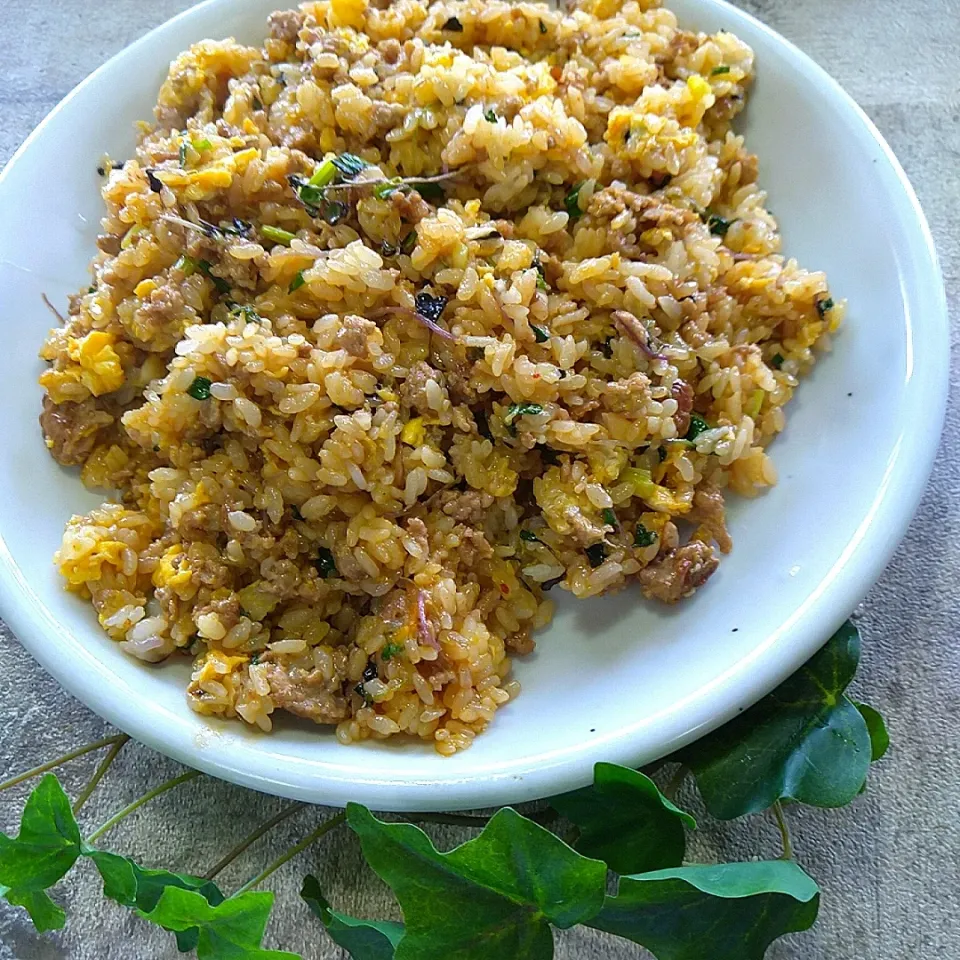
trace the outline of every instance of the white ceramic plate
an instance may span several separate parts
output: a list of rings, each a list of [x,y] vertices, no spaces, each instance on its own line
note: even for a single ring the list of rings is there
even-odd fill
[[[674,0],[672,5],[687,28],[733,31],[756,49],[759,78],[744,122],[750,148],[760,155],[762,181],[784,229],[786,251],[807,266],[828,271],[834,293],[851,301],[847,326],[788,410],[788,429],[771,449],[782,480],[766,497],[731,504],[735,550],[697,598],[669,611],[642,604],[637,590],[604,600],[561,603],[555,623],[541,639],[537,653],[515,666],[524,689],[471,749],[447,760],[418,744],[338,745],[328,729],[285,725],[272,736],[199,717],[185,703],[186,666],[152,668],[125,656],[101,631],[90,608],[64,592],[51,561],[67,518],[99,501],[48,456],[36,422],[41,400],[37,351],[51,318],[41,303],[41,291],[57,303],[84,284],[101,211],[95,168],[101,155],[130,156],[135,119],[148,117],[170,58],[196,40],[227,35],[259,43],[276,0],[211,0],[175,18],[111,60],[70,94],[23,145],[0,178],[0,309],[7,345],[0,353],[0,403],[4,412],[0,461],[0,612],[30,652],[78,698],[137,739],[198,769],[265,791],[332,805],[356,799],[380,810],[443,810],[517,802],[581,786],[590,780],[596,760],[642,764],[695,739],[754,702],[811,656],[877,579],[917,507],[938,441],[945,402],[948,346],[944,293],[928,228],[904,173],[866,116],[819,67],[777,35],[722,0]]]

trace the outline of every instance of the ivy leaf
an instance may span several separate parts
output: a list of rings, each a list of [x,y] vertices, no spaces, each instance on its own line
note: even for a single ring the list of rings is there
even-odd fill
[[[613,871],[623,874],[637,873],[681,865],[685,851],[685,826],[696,828],[695,820],[663,796],[653,781],[642,773],[619,765],[601,762],[595,765],[593,786],[552,798],[551,805],[581,829],[575,847],[586,856],[604,860]]]
[[[22,814],[19,834],[15,839],[0,833],[0,883],[19,894],[24,892],[41,891],[53,885],[67,873],[81,853],[80,834],[67,797],[55,775],[47,774],[29,796]]]
[[[288,952],[261,949],[260,945],[274,897],[272,892],[247,892],[230,898],[217,905],[211,905],[201,893],[169,884],[164,889],[154,908],[148,912],[139,911],[144,918],[169,930],[178,931],[199,930],[196,952],[198,960],[301,960],[298,955]]]
[[[61,928],[65,925],[66,913],[43,891],[32,891],[14,890],[0,884],[0,897],[5,897],[11,904],[24,907],[27,911],[36,930],[41,933]]]
[[[856,703],[857,708],[866,723],[871,743],[871,762],[875,762],[883,758],[889,749],[890,739],[882,715],[872,707],[864,703]]]
[[[346,950],[354,960],[394,960],[395,949],[404,933],[404,924],[388,921],[372,921],[357,919],[333,910],[323,895],[318,882],[314,876],[306,875],[299,893],[316,916],[320,918],[334,942]]]
[[[224,895],[212,881],[183,874],[172,873],[164,870],[144,869],[128,858],[104,851],[93,851],[89,853],[104,881],[104,894],[125,906],[137,909],[144,914],[154,910],[167,886],[199,892],[210,905],[217,906],[225,900]],[[175,932],[178,948],[183,953],[197,948],[200,930],[196,927],[185,930],[167,927]]]
[[[348,823],[360,839],[365,858],[376,873],[393,889],[405,914],[406,930],[396,949],[396,960],[488,960],[492,957],[508,957],[512,960],[550,960],[554,954],[550,924],[566,929],[595,915],[603,903],[606,864],[581,856],[548,831],[507,807],[499,811],[478,836],[447,853],[439,853],[425,833],[411,824],[379,822],[364,806],[351,803],[347,808]]]
[[[752,708],[678,755],[692,769],[708,811],[723,821],[768,808],[781,798],[821,807],[840,807],[852,801],[863,788],[871,760],[871,739],[864,716],[843,693],[855,673],[861,651],[858,629],[848,620],[807,664]]]
[[[602,912],[587,925],[629,939],[647,948],[659,960],[760,960],[772,941],[785,934],[808,929],[815,922],[820,904],[817,885],[792,861],[774,861],[679,867],[620,879],[617,896],[607,897]]]

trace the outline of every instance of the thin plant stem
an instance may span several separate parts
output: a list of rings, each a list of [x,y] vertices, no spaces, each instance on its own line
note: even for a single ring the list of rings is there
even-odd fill
[[[107,755],[98,766],[91,778],[78,797],[72,808],[75,816],[90,797],[93,791],[102,779],[120,751],[129,740],[129,736],[124,734],[113,744]]]
[[[778,800],[773,805],[772,809],[781,835],[782,847],[781,859],[786,860],[793,860],[793,849],[789,827],[784,814],[781,802]]]
[[[292,858],[296,856],[327,833],[336,828],[346,820],[346,815],[344,811],[325,821],[298,843],[287,850],[264,870],[237,890],[235,896],[248,891],[256,887]]]
[[[302,809],[307,805],[302,802],[297,802],[285,808],[258,827],[214,865],[204,876],[206,880],[211,880],[251,846],[255,842],[274,827]]]
[[[68,752],[54,759],[0,783],[0,792],[34,777],[47,772],[69,761],[126,738],[126,734],[119,734],[101,739]]]
[[[193,779],[201,775],[199,771],[191,770],[181,775],[171,779],[154,788],[121,810],[106,821],[90,835],[88,839],[91,843],[107,832],[127,816],[144,804],[165,792],[183,783]]]

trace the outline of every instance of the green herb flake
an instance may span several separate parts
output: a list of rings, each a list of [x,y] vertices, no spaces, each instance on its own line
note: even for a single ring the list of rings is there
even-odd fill
[[[549,335],[545,330],[538,326],[533,324],[530,324],[532,331],[533,332],[537,343],[543,343],[549,341]]]
[[[417,234],[416,230],[411,230],[402,240],[399,247],[400,252],[408,256],[413,250],[417,242]]]
[[[604,543],[600,542],[590,546],[585,549],[585,553],[590,564],[594,568],[598,567],[603,563],[607,556],[607,549]]]
[[[190,277],[195,273],[199,266],[198,262],[193,258],[183,253],[174,264],[174,269],[178,269],[183,273],[185,277]]]
[[[492,109],[488,109],[484,114],[484,118],[490,123],[496,123],[498,118],[496,112]]]
[[[729,74],[731,69],[729,65],[722,65],[715,68],[711,71],[711,76],[718,76],[722,75]]]
[[[645,548],[651,546],[657,539],[657,534],[647,529],[641,522],[636,525],[634,540],[634,546],[640,548]]]
[[[698,436],[711,428],[707,421],[695,413],[691,414],[689,427],[684,439],[691,442],[695,441]]]
[[[528,415],[538,415],[544,412],[541,404],[527,402],[511,404],[503,418],[504,425],[510,427],[518,417]]]
[[[779,352],[772,357],[771,361],[771,365],[776,369],[781,369],[785,359]]]
[[[295,234],[283,229],[270,225],[261,225],[261,234],[267,239],[283,246],[289,246],[292,241],[296,236]]]
[[[615,531],[619,526],[615,511],[611,508],[604,508],[601,513],[601,515],[605,524],[614,528]]]
[[[533,532],[522,528],[519,533],[520,539],[526,542],[534,543],[538,543],[542,542]]]
[[[442,183],[437,182],[418,183],[416,189],[420,196],[424,199],[432,202],[445,200],[445,194]]]
[[[187,144],[185,140],[181,140],[178,150],[178,159],[180,167],[183,168],[186,166]]]
[[[538,271],[536,281],[536,288],[541,291],[548,292],[550,288],[545,279],[541,271]]]
[[[390,641],[380,651],[381,661],[388,662],[394,657],[405,652],[405,645],[403,644]]]
[[[718,215],[713,214],[708,216],[707,223],[711,234],[721,237],[725,237],[733,221]]]
[[[193,148],[198,152],[206,151],[212,149],[212,142],[206,138],[202,138],[197,140],[192,141]]]
[[[344,153],[332,158],[331,162],[343,177],[347,179],[353,179],[365,168],[371,165],[368,162],[353,154],[349,153]]]
[[[835,303],[832,297],[828,297],[821,299],[817,299],[815,303],[817,311],[821,319],[825,319],[827,313],[835,307]]]
[[[398,176],[390,179],[383,183],[377,185],[374,190],[374,197],[377,199],[386,199],[394,193],[402,189],[404,185],[402,181]]]
[[[542,19],[539,22],[539,30],[541,35],[545,35],[547,32],[547,28],[545,24]]]
[[[332,552],[327,547],[320,547],[315,562],[315,567],[321,578],[326,579],[338,575],[338,573]]]
[[[343,220],[349,212],[349,207],[344,203],[337,201],[330,201],[324,205],[322,212],[322,216],[325,222],[332,226],[334,226]]]
[[[304,285],[305,282],[303,270],[299,270],[289,285],[288,292],[292,294],[297,290]]]
[[[666,460],[667,456],[667,451],[665,447],[661,445],[657,449],[658,462],[662,463]]]
[[[213,265],[207,260],[200,260],[196,262],[196,267],[202,271],[214,284],[217,290],[222,293],[229,293],[231,289],[230,283],[224,278],[212,274],[211,270]]]
[[[583,215],[579,205],[579,196],[583,184],[582,182],[575,185],[571,191],[565,196],[564,203],[567,212],[573,221]]]
[[[187,393],[193,398],[199,401],[203,401],[209,399],[211,395],[210,390],[212,383],[210,379],[201,376],[197,376],[187,389]]]

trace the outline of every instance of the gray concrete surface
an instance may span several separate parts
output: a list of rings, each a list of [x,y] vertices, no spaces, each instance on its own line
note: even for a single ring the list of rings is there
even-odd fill
[[[858,613],[867,644],[857,694],[884,710],[895,742],[889,758],[875,771],[869,793],[843,812],[794,811],[793,819],[799,858],[824,888],[821,918],[813,932],[781,942],[769,954],[777,960],[953,960],[960,957],[960,831],[954,798],[960,784],[960,750],[955,725],[960,717],[960,506],[959,381],[955,371],[944,441],[930,488],[899,552]],[[954,326],[960,316],[960,94],[960,20],[955,0],[741,0],[745,6],[808,52],[837,77],[877,122],[912,178],[933,227],[946,277]],[[190,5],[190,0],[117,0],[97,6],[82,0],[3,0],[0,34],[4,63],[0,97],[0,161],[4,161],[57,101],[96,66],[141,34]],[[157,866],[202,871],[255,825],[281,808],[281,801],[202,777],[130,817],[111,837],[113,847]],[[176,956],[170,938],[101,897],[93,871],[81,867],[56,894],[71,915],[65,932],[38,938],[20,913],[0,903],[0,960],[163,960]],[[29,658],[4,627],[0,642],[0,778],[104,734],[107,725],[68,695]],[[318,873],[331,899],[342,909],[373,917],[390,909],[390,892],[365,870],[351,835],[339,832],[276,874],[271,884],[279,899],[264,943],[325,960],[341,956],[297,900],[298,881],[308,869]],[[142,747],[129,745],[81,817],[90,826],[180,768]],[[745,823],[702,831],[696,843],[702,855],[732,858],[776,854],[776,834],[770,822],[756,817]],[[310,829],[315,815],[307,810],[283,825],[222,875],[226,888],[236,886]],[[622,960],[643,955],[640,949],[586,929],[558,936],[559,960]],[[0,829],[13,831],[25,791],[0,796]],[[91,760],[77,762],[64,773],[67,786],[78,789],[94,766]],[[455,831],[434,831],[444,843],[459,839]]]

